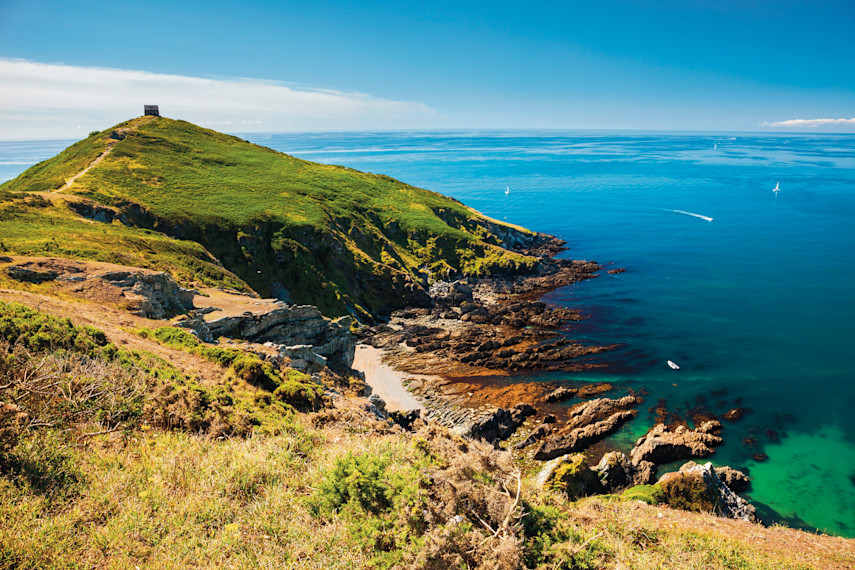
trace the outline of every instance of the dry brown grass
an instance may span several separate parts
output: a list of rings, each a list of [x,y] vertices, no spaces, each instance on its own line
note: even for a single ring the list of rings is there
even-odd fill
[[[621,568],[800,568],[845,569],[855,568],[855,540],[811,533],[779,526],[768,527],[739,520],[726,519],[709,514],[677,510],[664,506],[651,506],[639,501],[615,501],[597,497],[577,501],[573,509],[574,522],[581,527],[602,533],[600,539],[615,550],[614,566]]]
[[[148,319],[130,314],[123,310],[101,305],[91,301],[69,298],[59,298],[50,294],[12,289],[0,289],[0,300],[20,302],[41,312],[60,318],[68,317],[77,325],[94,327],[104,331],[110,341],[123,349],[148,351],[166,360],[183,371],[186,375],[198,377],[202,382],[215,383],[221,379],[225,371],[223,367],[199,356],[182,350],[172,348],[141,338],[131,331],[144,327],[152,329],[170,325],[169,321]]]

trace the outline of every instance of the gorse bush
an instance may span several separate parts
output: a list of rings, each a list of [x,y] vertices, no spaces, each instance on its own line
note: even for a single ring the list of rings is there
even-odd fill
[[[139,420],[143,413],[144,394],[148,384],[144,374],[139,368],[100,356],[93,357],[65,351],[60,351],[39,355],[28,350],[21,344],[11,347],[8,343],[0,341],[0,400],[12,400],[26,412],[28,426],[46,426],[63,427],[82,422],[94,422],[107,427],[133,423]]]
[[[107,343],[106,335],[101,331],[92,327],[75,326],[68,318],[59,319],[36,311],[19,303],[0,301],[0,337],[12,344],[19,344],[30,350],[38,352],[61,349],[72,351],[89,356],[97,355]]]
[[[393,490],[389,480],[389,457],[385,455],[355,455],[350,453],[337,460],[332,470],[326,474],[319,485],[315,494],[318,512],[336,512],[347,505],[352,505],[375,514],[386,512],[392,505],[391,495]]]

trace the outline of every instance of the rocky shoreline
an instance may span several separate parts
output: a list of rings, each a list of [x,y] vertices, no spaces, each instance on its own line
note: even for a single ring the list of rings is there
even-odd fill
[[[431,307],[406,308],[393,313],[387,323],[359,330],[360,342],[384,350],[384,362],[405,373],[440,375],[411,377],[403,382],[420,403],[422,411],[393,415],[403,425],[410,425],[417,416],[440,423],[459,435],[481,439],[519,451],[535,462],[545,461],[538,479],[542,484],[579,489],[578,495],[619,492],[635,485],[656,485],[679,501],[702,497],[704,509],[737,519],[756,520],[754,509],[734,493],[746,489],[749,477],[738,470],[686,463],[680,470],[657,478],[658,465],[710,456],[721,442],[722,423],[698,413],[694,419],[697,427],[691,430],[682,419],[666,422],[667,411],[660,413],[656,424],[637,442],[628,455],[600,444],[638,414],[644,394],[632,392],[618,397],[604,397],[616,387],[607,383],[570,385],[545,382],[513,382],[507,376],[528,371],[582,371],[602,366],[588,357],[608,351],[612,346],[591,346],[572,339],[567,325],[586,318],[575,310],[547,305],[538,298],[556,288],[596,276],[604,268],[595,262],[559,259],[554,256],[563,250],[563,242],[552,237],[527,254],[538,254],[540,268],[536,275],[443,282],[430,287]],[[594,467],[588,465],[586,455],[602,457]],[[624,269],[609,269],[608,274],[619,275]]]

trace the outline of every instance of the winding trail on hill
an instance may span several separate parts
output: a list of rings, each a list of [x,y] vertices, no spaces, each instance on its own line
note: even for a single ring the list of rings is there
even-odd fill
[[[118,140],[112,140],[107,143],[107,149],[85,168],[76,174],[66,180],[65,184],[58,189],[53,191],[55,193],[60,193],[71,187],[75,180],[85,174],[91,169],[99,164],[113,149]]]
[[[116,144],[126,136],[131,131],[136,129],[134,128],[126,128],[116,130],[123,137],[118,139],[110,139],[107,143],[107,148],[87,166],[79,172],[66,180],[64,185],[58,189],[53,191],[53,193],[60,193],[70,188],[77,179],[85,174],[94,167],[98,165],[102,161],[111,153]]]

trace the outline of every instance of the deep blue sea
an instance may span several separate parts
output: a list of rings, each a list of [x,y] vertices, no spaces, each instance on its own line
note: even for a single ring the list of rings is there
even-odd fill
[[[547,378],[613,382],[649,392],[639,415],[612,438],[612,444],[626,451],[654,422],[650,408],[663,398],[669,412],[681,414],[699,406],[718,414],[737,407],[747,410],[738,422],[725,422],[725,442],[712,457],[713,462],[748,469],[754,481],[749,496],[767,519],[855,538],[855,178],[855,136],[777,134],[556,131],[446,132],[345,133],[247,135],[254,142],[303,158],[383,174],[454,197],[492,217],[563,237],[570,248],[566,255],[627,268],[623,275],[606,275],[560,289],[548,296],[549,301],[582,309],[590,318],[572,329],[572,336],[600,344],[621,343],[619,348],[601,356],[606,368],[578,375],[552,374]],[[32,143],[0,143],[0,180],[8,179],[68,145],[69,140]],[[670,370],[667,359],[680,364],[680,370]]]

